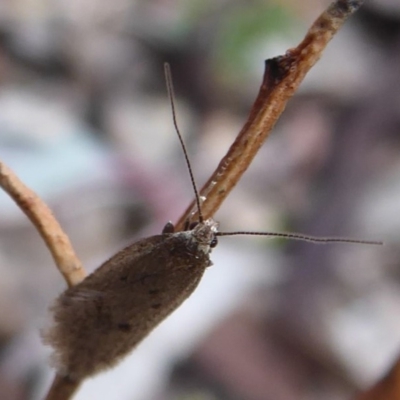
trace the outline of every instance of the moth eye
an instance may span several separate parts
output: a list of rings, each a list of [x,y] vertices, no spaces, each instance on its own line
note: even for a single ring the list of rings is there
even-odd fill
[[[213,238],[210,243],[210,248],[212,248],[216,247],[218,243],[218,239],[217,238]]]
[[[162,231],[162,234],[173,233],[175,232],[175,228],[172,222],[170,221],[168,222],[167,222]]]

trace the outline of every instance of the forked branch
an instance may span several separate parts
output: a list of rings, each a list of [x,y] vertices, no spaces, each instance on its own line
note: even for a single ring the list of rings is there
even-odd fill
[[[251,110],[247,121],[226,155],[221,161],[216,170],[201,190],[201,194],[205,199],[202,205],[202,212],[205,219],[213,216],[250,164],[286,106],[287,102],[293,95],[309,70],[319,59],[327,44],[340,28],[347,18],[357,10],[362,4],[364,0],[339,0],[332,3],[328,8],[312,25],[303,41],[295,48],[288,50],[284,56],[277,57],[266,61],[264,76],[260,90]],[[32,222],[44,240],[51,253],[58,268],[69,286],[73,286],[83,280],[86,274],[71,245],[69,240],[47,206],[34,192],[24,185],[10,169],[0,162],[0,186],[10,195]],[[184,213],[176,225],[176,230],[182,230],[188,219],[197,220],[197,210],[193,215],[194,201]]]
[[[363,1],[337,0],[331,4],[328,8],[314,23],[301,43],[295,48],[288,50],[285,55],[266,61],[264,76],[260,90],[246,123],[226,155],[221,161],[217,169],[204,186],[200,194],[206,198],[202,205],[202,212],[205,219],[213,216],[250,164],[252,160],[269,134],[285,107],[287,102],[293,95],[309,70],[317,61],[330,40],[340,28],[346,19],[362,5]],[[51,253],[56,264],[69,286],[73,286],[82,281],[87,275],[73,250],[69,240],[52,214],[50,210],[38,196],[21,182],[9,168],[0,162],[0,186],[10,195],[32,222],[44,240]],[[58,385],[57,377],[49,395],[49,399],[66,399],[70,397],[73,391],[69,382],[64,381]],[[183,215],[176,226],[176,230],[183,230],[185,224],[188,219],[197,220],[197,212],[191,216],[194,202]],[[66,393],[64,397],[61,393]]]

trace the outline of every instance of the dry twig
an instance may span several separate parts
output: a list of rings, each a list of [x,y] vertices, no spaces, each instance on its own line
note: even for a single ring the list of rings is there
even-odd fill
[[[350,15],[357,11],[364,1],[339,0],[332,3],[311,26],[304,39],[296,48],[290,49],[282,56],[266,60],[264,76],[260,90],[251,110],[247,121],[226,155],[219,164],[216,170],[201,190],[201,194],[205,199],[202,205],[202,213],[204,218],[212,217],[237,183],[250,164],[285,108],[288,101],[293,95],[309,70],[317,62],[326,46]],[[198,213],[194,209],[194,200],[176,224],[176,230],[182,230],[187,220],[197,220]]]
[[[0,162],[0,185],[12,198],[31,221],[41,235],[52,255],[57,267],[63,276],[69,286],[75,285],[84,279],[86,273],[76,255],[68,238],[55,218],[47,205],[30,189],[22,183],[19,179],[7,166]]]

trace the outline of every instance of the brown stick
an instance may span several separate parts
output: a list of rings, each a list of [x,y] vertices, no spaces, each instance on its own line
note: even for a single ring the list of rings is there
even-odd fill
[[[47,205],[30,189],[22,183],[19,179],[4,163],[0,162],[0,185],[12,198],[31,221],[41,235],[52,255],[56,265],[69,286],[75,285],[84,279],[86,273],[76,255],[68,238],[55,218]]]
[[[60,375],[56,375],[50,388],[45,400],[69,400],[75,394],[81,383],[82,382],[73,381],[66,377],[61,377]]]
[[[206,198],[202,204],[202,213],[204,218],[212,217],[232,190],[251,163],[256,154],[270,133],[276,122],[286,106],[288,100],[292,97],[307,73],[320,57],[327,44],[337,32],[348,17],[352,14],[363,4],[363,0],[356,1],[346,0],[339,0],[332,3],[324,13],[316,20],[307,33],[303,41],[295,48],[288,50],[284,56],[266,60],[264,76],[260,90],[251,110],[247,121],[226,155],[219,164],[216,170],[199,193]],[[187,220],[196,220],[198,216],[197,210],[194,213],[194,200],[176,224],[176,231],[183,230]]]

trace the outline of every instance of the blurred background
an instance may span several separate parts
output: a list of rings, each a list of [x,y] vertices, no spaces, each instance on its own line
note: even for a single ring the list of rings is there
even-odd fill
[[[248,171],[216,216],[223,230],[291,230],[309,234],[383,240],[386,246],[324,245],[249,237],[222,238],[212,257],[215,265],[209,269],[195,294],[116,368],[85,382],[75,399],[144,400],[242,400],[347,399],[379,378],[400,354],[400,276],[399,272],[400,204],[400,5],[398,0],[370,0],[341,30],[301,87]],[[163,62],[170,62],[175,86],[178,118],[199,187],[208,178],[244,123],[261,81],[265,59],[281,54],[301,41],[309,25],[330,2],[323,0],[230,0],[208,1],[150,0],[82,1],[17,0],[0,2],[0,158],[49,204],[90,272],[122,247],[139,238],[160,233],[167,220],[176,221],[194,196],[173,126],[163,72]],[[49,323],[48,306],[66,286],[34,228],[7,196],[0,193],[0,394],[4,400],[41,399],[55,373],[48,365],[50,350],[41,344],[39,331]]]

